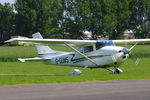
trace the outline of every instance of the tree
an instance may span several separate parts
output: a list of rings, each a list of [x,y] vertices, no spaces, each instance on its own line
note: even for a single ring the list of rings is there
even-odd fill
[[[111,7],[114,8],[112,7],[115,6],[115,8],[113,12],[112,16],[114,16],[114,22],[115,26],[114,24],[113,29],[112,33],[110,33],[110,39],[117,39],[122,38],[123,34],[124,31],[128,28],[130,19],[131,11],[130,13],[129,6],[130,0],[125,0],[123,1],[117,0],[112,1],[115,2],[113,3],[115,4]]]
[[[128,27],[136,33],[137,34],[135,34],[137,38],[145,38],[149,36],[150,36],[150,30],[149,32],[150,28],[149,29],[150,21],[150,13],[149,15],[150,11],[150,1],[148,0],[132,0],[130,3],[130,9],[132,13],[130,21],[130,26]]]
[[[66,37],[73,38],[79,38],[81,35],[82,31],[82,27],[80,21],[81,23],[81,17],[79,15],[79,10],[78,1],[76,0],[63,0],[64,12],[62,23],[62,29],[64,34],[68,34],[68,36]]]
[[[0,5],[0,18],[3,20],[0,20],[1,34],[0,38],[5,38],[0,40],[3,41],[10,36],[10,34],[18,35],[29,36],[36,32],[41,32],[44,37],[51,38],[66,38],[65,35],[68,35],[67,38],[79,38],[83,35],[82,32],[84,31],[88,31],[92,32],[93,39],[97,39],[97,37],[107,37],[110,39],[119,39],[123,37],[123,32],[127,29],[133,30],[136,34],[136,37],[141,38],[150,37],[150,1],[148,0],[126,0],[122,1],[118,0],[16,0],[15,7],[15,11],[12,5],[8,4]]]
[[[3,4],[5,5],[0,4],[0,45],[2,45],[5,40],[9,39],[12,34],[13,34],[14,30],[14,16],[13,7],[11,4],[7,3]]]
[[[15,5],[16,13],[17,11],[16,18],[16,33],[20,35],[29,36],[35,32],[41,32],[44,36],[49,37],[51,37],[52,33],[55,34],[53,33],[59,32],[59,23],[60,19],[59,19],[62,14],[61,5],[61,1],[59,0],[17,0]]]
[[[130,0],[121,1],[119,0],[65,0],[66,7],[65,14],[65,22],[64,20],[66,27],[65,25],[66,32],[71,34],[72,37],[76,38],[82,35],[81,33],[85,30],[91,31],[92,33],[93,39],[97,39],[97,37],[108,37],[111,39],[115,39],[120,38],[123,36],[123,32],[128,28],[129,21],[131,13],[129,10],[129,6]]]
[[[65,8],[64,13],[65,11],[64,18],[64,31],[67,33],[69,33],[71,38],[80,38],[78,37],[82,36],[82,32],[87,30],[92,32],[93,39],[96,39],[96,35],[102,35],[103,31],[102,24],[103,14],[102,16],[102,11],[103,5],[102,7],[103,2],[98,0],[64,0]]]

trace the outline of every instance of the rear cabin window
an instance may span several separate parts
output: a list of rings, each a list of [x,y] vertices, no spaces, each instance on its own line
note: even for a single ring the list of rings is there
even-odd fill
[[[88,46],[84,48],[84,53],[91,52],[93,51],[93,46]]]

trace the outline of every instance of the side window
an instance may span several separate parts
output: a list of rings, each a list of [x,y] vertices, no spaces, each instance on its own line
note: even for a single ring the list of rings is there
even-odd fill
[[[93,46],[88,46],[84,48],[84,53],[91,52],[93,51]]]
[[[84,53],[84,49],[83,48],[79,48],[78,51],[81,51],[79,52]]]

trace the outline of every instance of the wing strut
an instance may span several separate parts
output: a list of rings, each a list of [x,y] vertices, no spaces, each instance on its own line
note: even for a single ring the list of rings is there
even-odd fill
[[[130,51],[139,43],[137,42],[128,50]]]
[[[80,52],[76,49],[66,43],[64,44],[69,47],[80,55],[82,56],[97,66],[98,66],[94,61],[84,54]]]

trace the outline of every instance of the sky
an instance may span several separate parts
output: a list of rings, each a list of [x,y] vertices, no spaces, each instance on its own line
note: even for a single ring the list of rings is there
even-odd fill
[[[4,4],[5,3],[9,3],[7,2],[11,3],[14,3],[16,1],[14,0],[0,0],[0,3]]]

